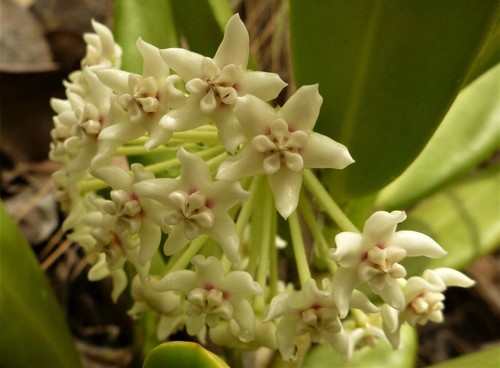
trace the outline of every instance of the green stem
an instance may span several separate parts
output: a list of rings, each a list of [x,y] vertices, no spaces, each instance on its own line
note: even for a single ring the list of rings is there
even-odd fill
[[[263,181],[265,185],[262,191],[262,215],[259,219],[262,221],[259,244],[260,243],[258,267],[257,267],[256,280],[265,291],[266,287],[266,283],[269,269],[269,258],[270,248],[273,248],[275,235],[272,233],[273,227],[273,218],[276,212],[272,196],[272,193],[267,181]],[[256,297],[254,301],[254,306],[256,310],[263,311],[265,306],[264,298],[264,294],[263,294]]]
[[[173,262],[168,262],[165,268],[166,272],[171,272],[184,269],[188,266],[191,261],[192,257],[196,255],[200,250],[204,244],[208,241],[209,237],[208,235],[201,235],[189,243],[180,257],[176,259],[173,259]]]
[[[341,230],[360,233],[357,228],[344,213],[329,194],[315,175],[309,170],[304,170],[304,183],[306,187],[311,193],[314,198],[323,206],[325,211],[338,226]]]
[[[257,199],[255,194],[259,185],[260,176],[254,176],[248,190],[251,194],[251,198],[243,204],[238,215],[236,223],[237,232],[240,239],[243,239],[245,229],[248,225],[253,209]]]
[[[324,260],[329,270],[333,274],[336,270],[336,264],[328,258],[329,245],[325,238],[323,233],[320,228],[318,224],[317,219],[314,215],[312,208],[309,201],[302,190],[299,202],[299,209],[311,232],[314,238],[319,259]]]
[[[292,240],[293,247],[296,264],[301,286],[303,287],[307,281],[311,279],[311,276],[308,263],[301,231],[297,211],[294,211],[289,218],[289,224],[290,232]]]
[[[261,240],[262,228],[264,223],[263,220],[263,212],[253,210],[251,216],[250,239],[251,245],[249,251],[249,262],[247,267],[247,271],[254,277],[257,275],[255,274],[259,260],[260,250],[262,246]],[[257,208],[256,204],[262,202],[263,195],[265,188],[265,177],[261,175],[258,178],[258,184],[255,189],[252,193],[252,202],[254,202],[253,209]]]
[[[144,171],[156,173],[163,171],[167,171],[180,165],[180,161],[176,158],[174,158],[169,160],[146,166]],[[219,145],[203,150],[192,153],[203,158],[213,157],[225,151],[224,146]]]

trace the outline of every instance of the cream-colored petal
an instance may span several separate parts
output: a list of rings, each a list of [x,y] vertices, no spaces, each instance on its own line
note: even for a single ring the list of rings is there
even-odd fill
[[[369,217],[364,226],[363,234],[367,239],[375,244],[379,243],[383,244],[386,242],[391,240],[395,232],[398,223],[400,223],[406,219],[406,214],[402,211],[394,211],[390,212],[381,211],[377,211]]]
[[[405,230],[396,232],[392,238],[391,245],[399,247],[406,250],[408,257],[419,256],[423,256],[431,258],[439,258],[445,256],[447,252],[437,243],[427,235],[414,231]]]
[[[154,199],[159,202],[168,207],[171,207],[171,203],[169,198],[169,194],[179,189],[179,183],[177,180],[168,178],[158,178],[156,179],[151,179],[142,181],[135,184],[132,187],[133,192],[139,196],[139,199],[146,198]]]
[[[264,101],[269,101],[277,97],[286,85],[288,84],[281,80],[279,74],[259,71],[244,71],[241,75],[240,80],[236,87],[239,95],[243,96],[247,94],[251,94]]]
[[[335,240],[337,248],[331,250],[329,255],[331,259],[337,262],[340,266],[345,268],[352,267],[356,265],[360,262],[361,254],[361,250],[362,238],[361,234],[352,232],[342,232],[336,235]]]
[[[263,161],[263,170],[266,175],[271,175],[276,173],[280,170],[281,166],[281,160],[279,154],[280,153],[273,153],[265,158]]]
[[[122,122],[117,124],[107,127],[99,133],[99,140],[109,140],[115,142],[126,142],[137,138],[141,136],[146,130],[143,124],[133,124],[126,122]]]
[[[218,215],[213,227],[207,232],[209,234],[219,243],[223,250],[225,255],[230,261],[235,263],[238,262],[238,254],[240,241],[237,233],[236,226],[230,216],[225,214]]]
[[[212,89],[209,89],[205,95],[201,98],[200,103],[200,108],[201,112],[205,114],[209,114],[213,112],[218,106],[217,100],[216,100],[214,92]]]
[[[474,286],[475,281],[470,278],[464,274],[456,270],[449,268],[436,268],[438,269],[428,270],[424,272],[424,278],[426,278],[426,272],[431,272],[437,275],[444,283],[448,287],[452,286],[466,288]]]
[[[255,175],[263,171],[262,165],[263,159],[262,155],[254,150],[250,145],[246,145],[238,154],[229,156],[222,162],[218,169],[216,177],[219,180],[223,180],[234,181],[244,177]]]
[[[353,291],[356,286],[359,282],[357,276],[357,268],[345,268],[339,267],[336,272],[333,278],[332,283],[332,292],[333,298],[337,307],[339,311],[339,315],[341,319],[345,318],[349,311],[350,299]]]
[[[276,209],[284,219],[287,219],[297,207],[300,192],[302,184],[302,172],[298,172],[292,171],[287,168],[282,168],[274,174],[268,176],[270,185],[274,197]]]
[[[202,77],[201,66],[204,56],[181,48],[169,48],[160,51],[161,56],[168,66],[172,69],[186,82],[190,81],[192,79]]]
[[[129,77],[130,73],[121,70],[111,69],[97,69],[93,71],[104,84],[110,88],[116,93],[120,95],[124,94],[128,92],[128,85]]]
[[[270,125],[276,116],[276,111],[270,105],[263,101],[252,95],[247,95],[239,97],[234,111],[234,113],[241,125],[247,138],[251,138],[255,136],[263,134],[265,135],[269,134]]]
[[[163,249],[165,255],[170,256],[178,252],[186,246],[189,241],[185,234],[185,222],[181,222],[180,224],[176,225],[170,233],[167,239],[164,244]]]
[[[323,100],[318,91],[318,85],[313,85],[303,86],[296,91],[287,101],[283,106],[280,113],[281,117],[286,120],[289,126],[294,130],[312,131],[316,123]]]
[[[200,110],[200,102],[204,95],[190,95],[182,106],[171,111],[160,119],[159,125],[166,129],[174,132],[185,131],[198,127],[209,121],[209,117]]]
[[[182,162],[181,185],[189,194],[199,190],[203,192],[204,188],[210,187],[212,184],[211,173],[203,159],[196,155],[189,153],[182,147],[180,147],[177,153],[177,158]]]
[[[226,25],[225,30],[224,37],[213,59],[221,68],[229,64],[234,64],[241,67],[242,69],[246,69],[249,56],[249,37],[248,32],[244,24],[241,20],[238,14],[234,14],[229,20]]]
[[[143,76],[151,76],[158,80],[162,78],[166,78],[169,74],[168,67],[161,56],[158,48],[144,41],[139,37],[136,43],[136,45],[143,58]]]
[[[128,172],[116,166],[108,166],[92,170],[92,175],[97,178],[102,180],[109,184],[112,188],[116,190],[120,189],[130,193],[131,189],[131,178]]]
[[[140,247],[139,255],[139,259],[140,265],[144,266],[153,256],[155,254],[159,247],[161,239],[161,231],[158,225],[146,219],[142,221],[142,225],[139,231]]]
[[[300,151],[300,153],[304,161],[304,166],[307,168],[327,168],[342,169],[354,162],[347,148],[343,145],[326,136],[313,132],[312,132],[307,139],[305,144]]]

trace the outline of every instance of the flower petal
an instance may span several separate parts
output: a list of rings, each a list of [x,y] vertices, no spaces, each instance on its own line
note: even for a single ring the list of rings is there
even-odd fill
[[[476,282],[464,274],[456,270],[449,268],[439,268],[431,270],[426,270],[424,273],[424,278],[426,278],[426,272],[431,272],[437,275],[444,283],[448,287],[453,286],[467,288],[473,286]]]
[[[145,127],[141,124],[137,124],[129,123],[124,121],[111,126],[107,127],[100,132],[99,136],[99,140],[108,140],[116,142],[126,142],[137,138],[141,136],[145,131]]]
[[[234,64],[241,67],[242,69],[246,69],[249,56],[249,37],[248,32],[244,24],[241,20],[238,14],[234,14],[229,20],[226,25],[224,37],[213,59],[221,68],[229,64]]]
[[[170,48],[159,51],[161,56],[168,66],[172,69],[186,82],[190,81],[192,79],[202,77],[201,66],[204,56],[181,48]]]
[[[168,67],[165,63],[161,56],[158,48],[144,41],[139,37],[136,43],[136,45],[143,58],[143,76],[152,76],[157,79],[165,78],[169,75],[168,71]]]
[[[327,168],[342,169],[354,162],[347,148],[343,145],[324,135],[317,133],[311,132],[305,144],[300,152],[304,162],[304,166],[307,168]]]
[[[277,97],[281,91],[288,84],[281,80],[279,74],[259,71],[244,71],[241,75],[240,81],[237,86],[237,89],[240,96],[243,96],[247,94],[253,95],[264,101],[269,101]]]
[[[128,85],[129,77],[130,73],[121,70],[111,69],[95,69],[93,71],[104,84],[113,90],[116,94],[121,95],[128,92]]]
[[[403,222],[406,218],[406,214],[402,211],[394,211],[390,212],[381,211],[377,211],[369,217],[365,223],[363,231],[363,235],[373,243],[384,243],[390,240],[395,232],[398,223]]]
[[[182,164],[181,183],[181,187],[188,192],[200,191],[203,192],[205,188],[210,188],[212,184],[211,175],[210,171],[202,158],[188,152],[182,147],[180,147],[177,153],[178,158]]]
[[[392,245],[405,249],[407,252],[407,256],[411,257],[416,256],[425,256],[431,258],[439,258],[446,255],[446,251],[437,243],[427,235],[414,231],[403,230],[405,231],[399,231],[394,234],[391,244]]]
[[[361,250],[362,238],[361,234],[352,232],[342,232],[336,235],[335,240],[337,248],[331,250],[329,255],[331,259],[335,261],[342,267],[352,267],[359,263],[361,255]]]
[[[269,127],[271,123],[276,117],[276,113],[275,109],[265,102],[252,95],[248,95],[238,98],[234,111],[234,113],[241,125],[247,138],[251,138],[255,136],[263,134],[265,135],[269,134]]]
[[[352,293],[355,287],[359,282],[357,276],[357,268],[342,268],[338,268],[332,281],[332,292],[333,298],[337,307],[339,311],[339,315],[341,319],[345,318],[349,311],[349,306]]]
[[[274,174],[268,176],[272,192],[274,197],[276,209],[284,219],[287,219],[297,207],[300,192],[302,184],[302,172],[298,172],[292,171],[287,168],[282,168]]]
[[[185,234],[185,222],[181,222],[180,224],[176,225],[170,233],[167,239],[164,244],[163,249],[165,255],[169,256],[174,254],[178,252],[186,246],[189,241]]]
[[[122,169],[116,166],[107,166],[92,170],[92,175],[97,178],[102,180],[109,184],[112,188],[116,190],[120,189],[130,193],[131,189],[131,179],[129,173]]]
[[[226,214],[220,214],[217,218],[215,222],[213,227],[206,232],[215,239],[219,243],[223,250],[226,257],[232,262],[238,262],[238,254],[240,241],[237,233],[236,226],[230,216]]]
[[[229,156],[222,162],[218,169],[216,177],[219,180],[223,180],[234,181],[244,177],[256,175],[262,171],[263,156],[254,150],[250,145],[246,145],[238,154]]]
[[[161,231],[158,225],[151,221],[143,220],[142,225],[139,231],[140,244],[139,259],[140,265],[144,266],[153,256],[158,249],[161,238]]]
[[[170,193],[171,193],[179,188],[179,184],[177,180],[168,178],[157,178],[155,179],[150,179],[142,181],[137,183],[132,186],[133,191],[140,197],[149,198],[156,200],[165,205],[169,206],[171,202],[169,198]]]
[[[280,112],[282,118],[285,119],[293,130],[301,130],[309,132],[313,130],[317,120],[323,100],[318,91],[318,84],[313,85],[302,86],[291,96],[283,106]]]

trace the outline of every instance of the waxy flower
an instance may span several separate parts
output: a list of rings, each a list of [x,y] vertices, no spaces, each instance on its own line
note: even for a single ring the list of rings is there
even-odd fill
[[[114,141],[122,143],[139,137],[148,131],[149,138],[145,145],[146,149],[151,149],[169,140],[172,134],[171,129],[165,129],[159,125],[159,121],[171,108],[180,106],[184,98],[183,93],[173,86],[179,80],[179,76],[169,74],[169,69],[160,56],[158,49],[139,38],[136,44],[144,60],[143,76],[114,69],[107,69],[95,71],[99,78],[117,94],[117,100],[120,105],[127,113],[126,117],[117,124],[103,131],[98,139]]]
[[[211,256],[207,258],[197,255],[191,259],[196,271],[182,270],[171,272],[158,282],[152,285],[157,291],[178,291],[186,296],[186,322],[187,332],[192,336],[204,331],[206,326],[212,328],[217,326],[221,320],[234,321],[237,328],[235,330],[236,335],[241,341],[246,342],[253,340],[255,331],[255,316],[251,305],[246,296],[262,294],[262,289],[258,283],[253,280],[249,273],[242,271],[234,271],[226,273],[220,261],[216,258]]]
[[[166,255],[171,255],[177,252],[200,234],[208,234],[220,244],[227,258],[236,263],[238,259],[239,238],[236,231],[236,226],[227,211],[236,204],[247,199],[249,194],[243,190],[238,182],[218,181],[212,182],[210,171],[203,160],[198,156],[189,153],[181,147],[176,155],[182,164],[182,173],[179,180],[163,178],[142,181],[133,186],[133,191],[141,197],[154,199],[162,204],[167,211],[160,225],[164,228],[172,228],[164,245],[164,251]]]
[[[406,257],[424,256],[432,258],[441,257],[447,253],[432,239],[426,235],[413,231],[395,231],[398,224],[406,219],[406,214],[402,211],[387,212],[383,211],[377,211],[366,221],[362,234],[351,232],[343,232],[338,234],[335,239],[337,248],[330,253],[330,258],[338,263],[339,267],[333,279],[334,297],[342,317],[346,316],[348,312],[350,295],[355,287],[362,282],[369,283],[374,292],[381,296],[385,302],[399,310],[404,309],[404,297],[397,280],[406,276],[406,270],[399,262]]]
[[[274,319],[281,317],[278,322],[276,336],[278,348],[285,360],[295,360],[297,350],[297,339],[304,334],[309,334],[310,339],[314,342],[324,344],[332,347],[343,355],[348,354],[348,336],[344,330],[339,317],[339,312],[333,298],[330,281],[324,278],[321,290],[317,286],[315,280],[311,279],[307,281],[301,290],[296,292],[279,294],[273,298],[265,317],[264,322],[268,322]],[[361,293],[355,292],[352,297],[354,306],[363,310],[374,312],[378,309]]]
[[[248,142],[236,155],[228,157],[220,166],[217,175],[217,179],[228,180],[237,180],[243,177],[250,176],[263,172],[268,176],[278,212],[286,219],[296,209],[302,182],[302,173],[305,168],[332,168],[341,169],[354,162],[345,146],[325,136],[312,131],[316,122],[322,102],[322,98],[319,94],[317,85],[301,87],[284,105],[281,109],[275,109],[256,97],[249,95],[240,98],[235,109],[235,114],[241,125]]]
[[[120,46],[115,43],[111,30],[104,25],[94,20],[90,20],[95,33],[85,33],[83,37],[86,44],[86,54],[82,60],[81,63],[82,68],[87,67],[120,68],[122,51]]]
[[[248,71],[247,67],[249,55],[249,39],[248,32],[238,15],[234,15],[228,22],[226,26],[224,37],[213,59],[184,49],[172,48],[161,50],[161,54],[166,63],[181,77],[189,94],[186,103],[178,109],[174,109],[159,122],[165,129],[175,131],[185,131],[202,125],[214,120],[219,129],[219,137],[225,144],[228,150],[233,151],[242,137],[239,131],[239,126],[234,118],[233,109],[237,102],[237,97],[249,94],[265,101],[273,100],[286,85],[277,74],[258,71]]]
[[[131,235],[136,234],[138,235],[140,242],[139,260],[142,266],[150,260],[158,248],[161,238],[161,230],[157,224],[163,214],[162,209],[155,201],[147,198],[140,198],[133,190],[133,185],[140,182],[154,179],[154,174],[146,172],[141,164],[136,163],[131,165],[132,173],[130,174],[116,166],[108,166],[96,169],[92,171],[93,175],[109,184],[113,190],[110,193],[110,199],[103,202],[101,206],[101,210],[104,215],[104,222],[111,222],[116,232],[121,234],[125,232]]]
[[[415,276],[402,283],[402,287],[404,298],[404,309],[399,311],[387,305],[382,308],[382,316],[384,324],[384,332],[394,348],[397,348],[399,344],[399,332],[401,325],[405,322],[412,326],[421,325],[425,325],[428,321],[439,323],[443,321],[444,300],[445,300],[444,292],[449,287],[462,287],[467,288],[474,285],[474,281],[460,272],[450,268],[439,268],[432,270],[428,269],[423,273],[422,277]]]
[[[142,280],[137,274],[132,281],[131,286],[131,294],[135,302],[133,306],[126,312],[134,319],[138,318],[144,311],[149,310],[153,311],[158,316],[157,339],[163,340],[184,326],[185,318],[180,295],[173,291],[166,291],[160,292],[153,289],[151,280]]]

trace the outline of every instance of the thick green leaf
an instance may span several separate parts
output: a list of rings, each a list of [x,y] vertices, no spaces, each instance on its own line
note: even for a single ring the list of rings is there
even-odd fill
[[[140,36],[145,41],[159,48],[175,47],[178,46],[178,40],[171,8],[170,0],[149,0],[145,1],[127,0],[117,0],[115,6],[115,16],[113,33],[118,44],[122,45],[123,51],[123,59],[122,68],[128,71],[138,73],[142,73],[142,58],[136,47],[136,41]]]
[[[146,358],[144,363],[143,368],[164,368],[168,367],[189,368],[230,368],[220,357],[205,349],[200,345],[193,342],[173,341],[171,342],[163,343],[154,348]]]
[[[448,267],[458,269],[462,268],[476,259],[492,251],[500,245],[500,165],[498,164],[473,175],[463,182],[449,187],[423,202],[410,212],[407,220],[397,228],[415,230],[427,234],[438,242],[449,253],[441,259],[411,258],[406,260],[405,267],[410,275],[420,274],[425,268]]]
[[[459,368],[468,367],[473,368],[477,367],[486,368],[498,368],[500,365],[500,346],[496,346],[485,350],[465,355],[458,358],[452,359],[439,364],[433,365],[428,368]]]
[[[319,345],[312,349],[303,363],[302,368],[323,368],[327,366],[333,368],[338,368],[342,367],[349,368],[359,367],[368,368],[393,367],[404,368],[413,368],[415,363],[417,348],[417,336],[413,328],[409,327],[408,325],[404,325],[401,330],[402,341],[400,349],[394,351],[388,343],[380,342],[373,348],[364,348],[355,352],[351,361],[347,362],[337,353],[332,349],[326,346]]]
[[[405,208],[411,205],[420,199],[441,188],[477,165],[499,148],[500,130],[500,63],[498,65],[473,82],[459,94],[445,118],[432,138],[422,152],[403,174],[381,192],[377,202],[379,207],[388,209]]]
[[[14,368],[49,367],[53,368],[80,367],[80,361],[62,311],[45,276],[42,272],[30,246],[10,218],[2,204],[0,203],[0,348],[1,366],[5,368]]]
[[[215,53],[222,39],[225,25],[232,13],[227,1],[223,0],[216,1],[202,0],[172,0],[175,17],[180,33],[184,36],[188,44],[190,50],[206,56],[212,57]]]
[[[324,102],[316,130],[346,144],[356,162],[347,169],[331,172],[331,185],[339,196],[357,197],[380,189],[403,171],[422,149],[442,119],[458,93],[495,19],[498,0],[408,1],[290,0],[291,57],[297,85],[318,83]]]

